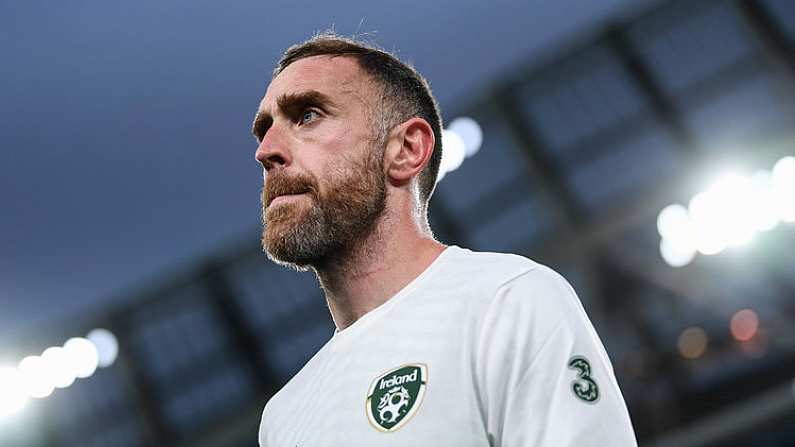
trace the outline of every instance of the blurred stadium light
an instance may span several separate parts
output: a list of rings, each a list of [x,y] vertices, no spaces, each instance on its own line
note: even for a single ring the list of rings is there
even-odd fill
[[[23,358],[15,368],[8,367],[0,368],[0,417],[13,413],[23,408],[29,397],[40,399],[50,396],[56,388],[66,388],[74,384],[77,378],[87,378],[94,374],[97,368],[110,366],[115,360],[118,350],[115,336],[109,331],[102,329],[95,329],[88,334],[88,338],[76,337],[70,339],[62,346],[47,347],[40,356],[34,355]]]
[[[699,327],[691,327],[684,330],[680,335],[678,339],[678,346],[680,354],[687,359],[696,359],[702,356],[705,352],[708,346],[708,339],[707,335],[703,329]]]
[[[451,172],[459,168],[465,159],[475,155],[479,150],[482,143],[483,136],[482,131],[478,123],[474,119],[467,117],[461,117],[452,121],[447,129],[443,129],[442,138],[443,155],[439,170],[439,174],[437,178],[437,183],[443,179],[447,173]]]
[[[26,405],[28,397],[24,391],[23,384],[23,380],[19,372],[16,368],[8,367],[0,367],[0,419],[19,411]]]
[[[113,333],[105,329],[97,328],[88,333],[85,340],[94,348],[97,366],[102,367],[107,367],[113,364],[118,355],[118,342]],[[89,357],[88,362],[94,362],[94,353],[85,353]],[[85,343],[80,342],[86,350],[90,350]]]
[[[27,356],[18,363],[17,369],[24,381],[24,388],[30,397],[39,398],[44,398],[50,396],[54,390],[55,386],[49,375],[47,363],[39,356]]]
[[[771,172],[760,170],[749,176],[733,173],[724,174],[705,190],[694,195],[687,208],[679,204],[668,205],[660,211],[657,220],[657,228],[661,237],[660,252],[663,259],[672,267],[681,267],[688,264],[694,259],[696,252],[706,255],[715,255],[730,247],[740,247],[748,245],[759,232],[773,230],[780,222],[795,222],[795,157],[787,156],[777,161]]]
[[[70,363],[68,367],[74,374],[76,378],[86,378],[93,375],[99,365],[99,352],[96,341],[93,342],[84,338],[77,337],[69,339],[64,345],[64,349],[68,352],[67,358]],[[104,366],[109,366],[111,362],[105,362]]]

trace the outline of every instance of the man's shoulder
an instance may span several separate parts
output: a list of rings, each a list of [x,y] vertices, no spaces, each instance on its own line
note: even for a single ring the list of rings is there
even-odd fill
[[[455,247],[454,259],[453,261],[455,274],[469,280],[482,279],[491,286],[499,286],[511,280],[528,272],[544,267],[544,266],[524,256],[517,254],[469,250],[465,248]]]
[[[508,301],[515,301],[515,304],[532,308],[543,307],[559,308],[561,312],[569,312],[572,306],[577,307],[581,305],[569,282],[554,269],[521,255],[507,253],[481,252],[457,248],[453,263],[455,267],[450,270],[447,287],[456,283],[464,288],[470,296],[482,305],[491,305],[498,301],[504,303]]]

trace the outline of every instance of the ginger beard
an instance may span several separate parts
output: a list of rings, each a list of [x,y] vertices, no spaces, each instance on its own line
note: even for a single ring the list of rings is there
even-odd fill
[[[360,159],[340,158],[338,163],[328,168],[322,187],[316,177],[310,174],[287,175],[277,169],[267,173],[262,195],[262,214],[263,222],[262,245],[269,258],[277,263],[303,271],[311,267],[321,267],[337,255],[350,253],[357,243],[365,239],[375,228],[378,219],[384,211],[386,195],[385,177],[381,169],[383,154],[383,149],[372,148]],[[302,192],[304,196],[292,201],[268,206],[277,195]]]

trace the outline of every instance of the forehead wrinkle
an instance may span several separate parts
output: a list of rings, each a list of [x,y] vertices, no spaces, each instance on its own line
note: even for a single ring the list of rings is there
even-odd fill
[[[379,83],[357,66],[357,72],[352,76],[340,82],[341,91],[350,96],[364,107],[364,113],[366,118],[372,126],[377,120],[377,116],[376,112],[379,107],[380,92]]]
[[[261,102],[255,118],[255,124],[273,121],[273,115],[284,113],[283,107],[291,95],[298,96],[313,91],[325,96],[326,101],[318,105],[331,105],[339,111],[347,109],[345,97],[362,105],[365,118],[371,125],[375,123],[381,93],[378,81],[364,71],[355,59],[347,57],[333,57],[321,55],[299,60],[287,67],[273,79]],[[297,91],[278,93],[270,89],[285,90],[290,86]],[[275,96],[275,102],[268,101]],[[339,101],[332,102],[332,97]],[[322,90],[328,92],[323,95]]]
[[[375,80],[363,70],[355,58],[343,55],[338,56],[326,55],[317,55],[296,61],[287,67],[272,81],[270,85],[286,83],[294,85],[298,88],[309,90],[321,88],[331,94],[342,94],[352,96],[358,101],[368,105],[366,98],[369,89],[374,94]]]
[[[342,92],[351,97],[363,105],[370,107],[368,101],[366,98],[366,94],[359,89],[353,88],[348,89],[343,89]]]

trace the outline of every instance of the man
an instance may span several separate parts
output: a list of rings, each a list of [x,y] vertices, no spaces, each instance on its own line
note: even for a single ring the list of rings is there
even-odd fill
[[[264,168],[262,247],[275,262],[317,274],[337,329],[331,338],[289,383],[265,405],[258,438],[262,447],[377,446],[636,446],[629,417],[607,356],[573,290],[564,279],[546,267],[516,255],[474,252],[435,241],[427,220],[428,201],[434,189],[442,152],[440,113],[426,81],[416,71],[385,52],[352,40],[325,33],[286,51],[259,106],[253,129],[259,144],[255,156]]]

